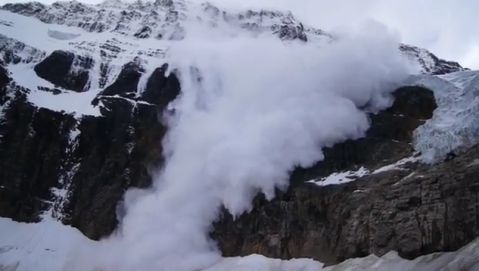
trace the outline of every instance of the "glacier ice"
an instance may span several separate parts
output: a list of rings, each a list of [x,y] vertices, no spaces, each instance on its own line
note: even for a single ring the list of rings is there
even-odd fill
[[[434,162],[444,157],[448,154],[471,146],[479,142],[479,71],[462,71],[443,75],[436,76],[432,75],[423,75],[415,76],[410,80],[409,84],[422,86],[432,90],[434,93],[438,107],[434,112],[433,117],[423,125],[417,128],[414,134],[414,146],[417,151],[421,152],[423,160],[427,162]]]

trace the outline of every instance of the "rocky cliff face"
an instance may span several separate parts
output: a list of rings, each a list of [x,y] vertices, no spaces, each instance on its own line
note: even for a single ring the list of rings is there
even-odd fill
[[[93,6],[74,1],[64,2],[57,2],[49,6],[36,2],[27,3],[5,4],[2,9],[28,16],[33,16],[46,23],[79,27],[87,31],[99,33],[110,32],[142,39],[153,38],[160,40],[179,40],[184,39],[185,35],[184,25],[188,20],[187,14],[188,6],[187,2],[182,0],[170,1],[157,0],[140,2],[124,3],[120,1],[106,1],[100,4]],[[270,32],[282,39],[289,40],[299,39],[305,41],[310,37],[319,36],[329,36],[324,32],[317,29],[306,27],[290,13],[266,10],[256,11],[250,10],[236,14],[221,9],[209,3],[205,2],[197,7],[195,21],[200,24],[207,24],[215,27],[220,24],[225,24],[237,31],[242,29],[258,33]]]
[[[116,208],[124,193],[130,187],[146,187],[150,185],[152,171],[161,165],[162,157],[161,141],[166,129],[162,123],[161,116],[166,106],[179,92],[179,83],[174,74],[165,75],[166,66],[160,67],[150,76],[143,96],[131,97],[131,92],[136,92],[135,76],[130,64],[126,64],[115,82],[96,98],[96,103],[101,102],[101,116],[83,116],[78,118],[73,115],[37,107],[27,100],[26,96],[31,90],[17,86],[15,82],[11,82],[5,69],[1,69],[3,116],[0,126],[0,216],[10,217],[20,221],[38,221],[41,215],[50,214],[78,228],[91,238],[98,238],[112,232],[117,223]],[[39,76],[54,83],[65,86],[70,82],[79,82],[83,77],[82,73],[64,73],[71,70],[75,56],[71,53],[55,51],[34,67]],[[57,74],[65,74],[60,78]]]
[[[90,34],[103,33],[106,38],[95,40],[73,40],[78,34],[46,29],[54,47],[45,49],[42,44],[30,45],[20,41],[11,30],[17,22],[0,19],[0,132],[0,216],[28,222],[38,221],[44,216],[51,216],[77,228],[91,239],[98,239],[111,233],[116,228],[118,207],[126,190],[132,187],[150,187],[154,170],[160,168],[163,163],[161,141],[167,129],[161,116],[168,113],[168,104],[178,96],[181,88],[176,71],[169,71],[164,55],[168,48],[140,47],[146,39],[165,40],[183,39],[184,7],[180,1],[135,2],[131,4],[109,1],[93,7],[76,2],[56,3],[50,6],[34,3],[4,5],[2,14],[14,13],[32,17],[47,24],[79,27]],[[419,87],[405,87],[397,90],[394,105],[386,111],[371,115],[371,127],[365,138],[342,143],[325,150],[326,159],[310,168],[299,168],[291,174],[291,187],[269,202],[258,194],[251,212],[235,219],[225,210],[210,232],[225,256],[258,253],[278,258],[311,257],[327,263],[336,263],[344,259],[374,253],[380,255],[395,249],[403,256],[410,258],[431,252],[457,249],[479,235],[478,194],[479,148],[475,146],[463,154],[450,154],[448,160],[435,165],[425,165],[417,162],[412,144],[414,130],[430,118],[437,105],[431,90]],[[269,33],[280,39],[310,42],[319,39],[332,40],[330,34],[303,25],[290,14],[266,11],[250,11],[234,14],[223,11],[209,4],[202,4],[200,23],[215,25],[226,23],[234,31],[249,31],[254,34]],[[442,60],[422,49],[404,45],[399,49],[420,65],[424,73],[439,74],[464,70],[459,64]],[[340,183],[346,180],[357,181],[336,185],[327,185],[332,178]]]
[[[349,258],[365,256],[371,254],[382,255],[394,249],[403,257],[411,258],[437,251],[455,250],[472,241],[479,234],[477,201],[479,180],[478,145],[459,156],[451,155],[448,160],[432,166],[414,162],[414,154],[410,144],[412,131],[426,119],[431,117],[435,102],[430,91],[418,88],[401,88],[396,93],[396,101],[391,108],[372,117],[372,126],[365,138],[340,144],[326,151],[326,160],[311,168],[295,170],[291,180],[295,185],[269,202],[260,195],[256,198],[253,210],[235,219],[225,211],[215,226],[212,236],[217,240],[225,256],[257,253],[273,257],[286,258],[311,257],[328,264],[334,264]],[[366,167],[370,173],[360,177],[350,173],[356,182],[335,185],[325,185],[321,182],[309,183],[304,181],[338,172],[355,172],[360,167]]]

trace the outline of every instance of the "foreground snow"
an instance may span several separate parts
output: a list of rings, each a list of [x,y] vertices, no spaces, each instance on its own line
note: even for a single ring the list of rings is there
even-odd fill
[[[43,220],[41,223],[19,223],[7,218],[0,218],[0,270],[33,271],[46,271],[69,270],[64,268],[65,263],[70,256],[72,249],[76,246],[84,244],[94,243],[80,233],[77,229],[64,225],[52,218]]]
[[[97,243],[86,238],[76,229],[62,224],[51,219],[47,219],[39,223],[19,223],[7,218],[0,218],[0,271],[67,271],[73,268],[68,266],[68,262],[76,256],[76,247],[94,247]],[[394,252],[390,252],[382,257],[378,257],[373,255],[363,258],[350,259],[340,264],[333,266],[324,267],[322,263],[309,259],[299,259],[285,260],[273,259],[258,255],[251,255],[244,257],[223,258],[219,263],[204,270],[205,271],[336,271],[386,270],[391,271],[438,271],[455,270],[474,271],[479,270],[479,238],[457,252],[439,253],[423,256],[411,261],[403,259]]]

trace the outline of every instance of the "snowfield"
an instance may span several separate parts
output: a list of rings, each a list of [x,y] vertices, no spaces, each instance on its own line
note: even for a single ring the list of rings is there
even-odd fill
[[[0,218],[0,271],[68,271],[74,267],[68,265],[70,260],[77,255],[72,254],[72,249],[79,246],[94,247],[97,242],[92,241],[83,236],[77,229],[63,225],[57,221],[51,220],[45,220],[39,223],[19,223],[6,218]],[[381,257],[372,255],[362,258],[351,259],[334,266],[323,267],[322,263],[309,259],[299,259],[285,260],[273,259],[258,255],[253,255],[242,257],[225,258],[212,266],[200,271],[384,271],[451,271],[455,270],[472,271],[479,271],[479,238],[456,252],[438,253],[423,256],[411,261],[403,259],[395,252],[391,252]]]

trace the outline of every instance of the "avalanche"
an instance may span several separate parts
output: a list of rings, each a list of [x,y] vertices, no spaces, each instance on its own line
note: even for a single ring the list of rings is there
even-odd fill
[[[210,4],[185,1],[136,2],[132,4],[110,1],[96,6],[70,2],[60,2],[48,7],[34,3],[34,18],[0,10],[0,41],[16,51],[22,58],[19,64],[9,64],[8,69],[16,84],[28,88],[28,100],[40,107],[81,115],[100,115],[99,107],[90,103],[101,91],[118,77],[122,65],[131,61],[138,61],[145,69],[140,80],[140,87],[155,68],[167,63],[171,65],[170,72],[177,72],[183,89],[180,97],[170,105],[172,115],[165,116],[170,127],[164,144],[166,161],[149,191],[130,190],[125,197],[126,213],[117,232],[100,242],[89,241],[76,230],[46,218],[38,224],[23,224],[0,218],[0,270],[125,270],[202,270],[209,271],[232,270],[373,270],[383,268],[400,268],[404,270],[436,270],[473,265],[477,252],[477,241],[457,252],[425,256],[413,261],[406,261],[391,253],[379,258],[373,256],[349,260],[337,266],[323,268],[321,263],[306,259],[284,261],[253,255],[242,258],[222,258],[208,233],[220,207],[224,206],[235,215],[250,210],[252,198],[261,191],[271,200],[276,188],[285,189],[288,185],[288,175],[295,166],[306,167],[323,158],[322,149],[342,141],[362,137],[369,126],[367,114],[384,109],[391,104],[391,92],[405,81],[412,71],[411,62],[421,71],[434,70],[439,64],[425,50],[413,55],[408,49],[399,49],[399,40],[381,24],[369,23],[336,36],[301,24],[289,13],[259,11],[233,13],[219,9]],[[433,118],[417,131],[415,147],[428,159],[435,159],[461,146],[471,144],[479,131],[477,122],[477,76],[473,71],[441,76],[421,75],[408,82],[432,88],[437,95],[439,107]],[[32,69],[37,62],[58,48],[91,57],[94,61],[86,92],[78,92],[60,88],[56,96],[38,87],[57,87],[35,75]],[[342,174],[347,178],[368,173],[364,171]],[[99,78],[102,64],[107,65],[106,78]],[[112,55],[105,54],[104,47],[114,48]]]

